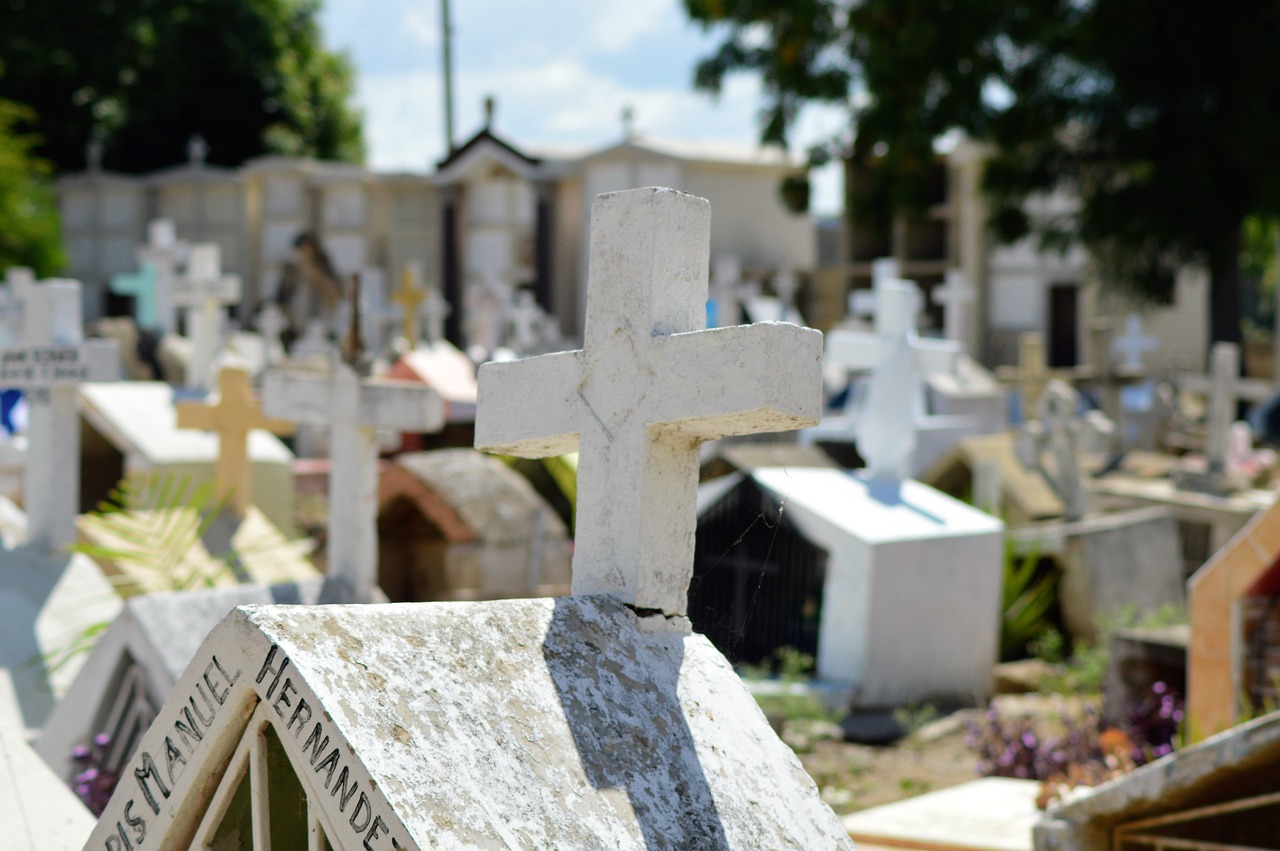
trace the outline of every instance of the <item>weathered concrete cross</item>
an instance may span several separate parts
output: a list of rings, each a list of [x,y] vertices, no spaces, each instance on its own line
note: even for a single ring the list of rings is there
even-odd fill
[[[224,306],[239,301],[241,289],[239,276],[221,274],[219,247],[214,242],[192,245],[189,253],[186,274],[175,281],[173,300],[175,306],[187,309],[187,329],[192,349],[186,377],[186,387],[202,391],[210,389],[213,376],[213,367],[222,339]]]
[[[262,391],[266,413],[294,421],[322,424],[330,428],[329,524],[326,554],[328,576],[346,579],[357,600],[371,601],[378,579],[377,502],[379,459],[378,429],[420,432],[436,432],[444,426],[443,402],[435,391],[416,382],[363,379],[347,364],[335,358],[328,373],[272,371],[265,375]]]
[[[580,450],[573,594],[609,593],[640,609],[682,616],[692,573],[699,443],[725,436],[800,428],[817,422],[821,409],[821,334],[792,324],[769,323],[705,330],[711,208],[706,200],[667,189],[647,188],[598,196],[592,205],[589,255],[590,273],[583,349],[480,367],[476,448],[526,457],[547,457]]]
[[[1021,417],[1023,422],[1031,420],[1038,410],[1039,399],[1049,378],[1043,336],[1037,332],[1024,332],[1019,336],[1018,361],[1016,375],[1020,396]]]
[[[1114,425],[1099,411],[1093,410],[1079,417],[1080,396],[1075,389],[1061,380],[1054,379],[1047,382],[1037,402],[1036,419],[1024,421],[1015,440],[1015,454],[1025,468],[1038,470],[1063,503],[1065,519],[1072,521],[1081,519],[1087,511],[1087,494],[1076,451],[1101,451],[1114,433]],[[1045,464],[1044,452],[1049,453],[1052,462]]]
[[[215,496],[227,501],[237,516],[244,517],[252,503],[252,465],[248,450],[249,432],[254,429],[263,429],[278,435],[292,434],[293,426],[290,421],[270,419],[263,415],[260,403],[255,399],[250,375],[241,368],[224,367],[218,376],[219,397],[216,402],[183,401],[176,405],[177,427],[213,431],[218,435],[219,451],[215,471]]]
[[[1143,334],[1142,321],[1140,316],[1135,313],[1131,313],[1126,316],[1125,333],[1112,341],[1112,349],[1123,356],[1121,367],[1127,370],[1141,370],[1143,366],[1143,356],[1145,352],[1157,350],[1160,344],[1158,339]]]
[[[422,286],[422,269],[421,264],[413,262],[405,265],[402,271],[399,285],[392,295],[392,301],[401,309],[401,335],[410,347],[416,345],[420,335],[420,307],[427,297]]]
[[[71,544],[75,538],[75,517],[79,510],[80,425],[77,386],[86,381],[115,381],[119,375],[119,354],[115,341],[82,341],[81,287],[78,281],[52,280],[26,288],[21,345],[0,348],[0,387],[23,389],[29,404],[28,448],[24,479],[24,502],[28,518],[29,542],[37,547],[58,548]]]
[[[921,301],[918,288],[910,282],[885,280],[876,287],[875,329],[872,333],[856,331],[833,331],[826,337],[826,361],[850,371],[872,371],[871,385],[856,399],[853,423],[859,453],[865,461],[872,481],[888,485],[896,484],[910,477],[916,445],[917,424],[924,416],[922,374],[932,372],[952,372],[960,350],[958,344],[919,338],[913,329]]]

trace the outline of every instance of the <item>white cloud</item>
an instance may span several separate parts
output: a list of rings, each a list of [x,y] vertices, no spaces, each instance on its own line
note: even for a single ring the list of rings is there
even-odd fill
[[[584,5],[591,16],[590,39],[593,46],[606,53],[618,52],[630,47],[639,37],[661,32],[670,25],[674,16],[684,17],[675,0],[627,0],[623,2],[589,2]]]
[[[441,29],[439,19],[428,15],[426,10],[418,6],[414,6],[405,10],[401,24],[403,32],[419,45],[430,47],[435,47],[440,44]]]

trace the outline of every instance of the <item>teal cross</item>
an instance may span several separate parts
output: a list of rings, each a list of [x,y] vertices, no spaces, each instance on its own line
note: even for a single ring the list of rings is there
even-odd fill
[[[112,276],[110,286],[111,291],[119,295],[133,296],[135,301],[134,313],[138,329],[150,329],[156,327],[156,294],[157,274],[154,265],[150,263],[142,263],[138,273],[123,273]]]

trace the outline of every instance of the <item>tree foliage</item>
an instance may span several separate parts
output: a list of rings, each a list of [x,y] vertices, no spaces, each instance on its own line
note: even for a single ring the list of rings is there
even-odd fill
[[[1280,131],[1280,68],[1270,52],[1280,40],[1280,5],[1262,0],[1244,0],[1227,10],[1149,0],[838,0],[684,0],[691,17],[725,32],[720,48],[698,66],[697,84],[713,89],[735,71],[759,72],[765,84],[763,138],[780,141],[806,100],[849,103],[852,135],[838,149],[856,163],[874,157],[894,209],[919,206],[935,139],[957,129],[994,146],[985,177],[996,234],[1008,241],[1035,232],[1051,246],[1078,237],[1090,248],[1106,283],[1157,298],[1171,296],[1174,271],[1187,263],[1202,264],[1212,277],[1211,332],[1213,339],[1238,339],[1241,238],[1246,218],[1280,214],[1280,159],[1273,154]],[[1080,198],[1073,214],[1035,222],[1028,217],[1028,197],[1064,188]]]
[[[31,152],[38,140],[32,135],[17,130],[18,122],[31,121],[31,110],[0,99],[0,273],[10,266],[20,265],[33,267],[40,275],[51,275],[63,266],[64,260],[55,200],[48,184],[49,164],[33,156]]]
[[[317,20],[319,0],[5,0],[0,0],[0,56],[5,56],[9,71],[0,82],[0,95],[34,108],[43,141],[37,150],[61,171],[83,168],[87,143],[94,137],[104,142],[106,167],[129,172],[147,171],[185,161],[188,139],[198,133],[209,143],[209,162],[234,166],[253,156],[272,153],[358,161],[363,155],[359,116],[349,105],[354,74],[347,60],[324,49]]]

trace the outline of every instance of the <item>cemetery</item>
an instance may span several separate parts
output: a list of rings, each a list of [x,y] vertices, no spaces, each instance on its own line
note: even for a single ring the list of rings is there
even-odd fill
[[[1184,159],[1127,161],[1143,121],[1170,120],[1100,45],[1087,59],[1111,76],[1091,100],[1009,51],[1071,62],[1018,27],[1084,44],[1111,25],[1093,1],[1060,16],[1024,8],[1022,25],[947,4],[812,10],[814,21],[689,1],[678,17],[724,43],[696,63],[697,87],[716,92],[732,72],[764,73],[761,145],[649,133],[693,109],[621,105],[621,135],[585,131],[604,96],[585,86],[571,146],[528,128],[543,95],[480,101],[478,128],[454,134],[450,53],[478,24],[442,0],[440,28],[408,16],[398,28],[442,47],[445,147],[410,170],[365,153],[352,66],[317,42],[322,4],[289,3],[300,51],[315,50],[333,91],[264,56],[261,105],[193,93],[216,123],[173,103],[174,126],[151,124],[126,67],[110,104],[85,79],[65,99],[94,113],[92,129],[55,110],[47,140],[8,99],[40,65],[5,29],[37,27],[26,3],[0,13],[0,113],[0,154],[10,142],[35,190],[12,215],[0,162],[0,486],[0,811],[15,849],[307,851],[450,848],[839,849],[931,851],[1262,851],[1280,847],[1280,203],[1254,199],[1206,244],[1210,217],[1242,188],[1276,184],[1253,155],[1215,199],[1156,192],[1218,183]],[[820,142],[799,113],[820,101],[842,112],[840,134]],[[1092,120],[1030,134],[1029,101]],[[222,23],[206,31],[240,75],[242,36]],[[954,60],[928,71],[921,32]]]

